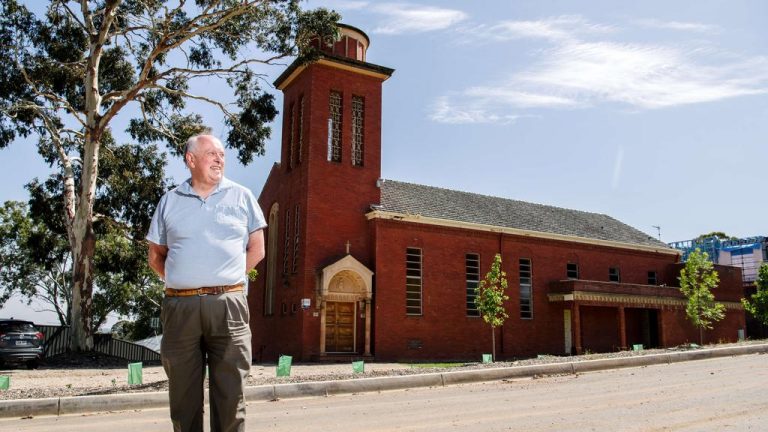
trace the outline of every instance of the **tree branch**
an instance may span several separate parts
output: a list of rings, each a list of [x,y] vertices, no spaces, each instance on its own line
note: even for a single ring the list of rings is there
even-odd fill
[[[95,26],[93,22],[92,15],[89,9],[88,0],[81,0],[80,3],[81,8],[81,12],[83,16],[84,27],[89,34],[93,35],[95,32]]]
[[[183,97],[201,101],[206,102],[212,105],[217,107],[221,110],[224,115],[231,117],[232,115],[226,107],[220,102],[210,98],[203,96],[196,95],[186,92],[179,90],[171,89],[167,87],[157,84],[156,84],[148,88],[156,88],[168,93],[178,95]]]
[[[100,126],[104,126],[131,100],[144,88],[149,84],[156,81],[154,77],[150,79],[149,74],[156,59],[162,54],[166,53],[190,40],[202,34],[214,31],[232,19],[247,12],[250,7],[261,1],[257,0],[251,1],[246,0],[239,6],[213,13],[208,12],[221,2],[214,2],[204,9],[202,13],[195,17],[179,29],[164,35],[144,61],[137,83],[130,89],[124,91],[122,99],[115,97],[116,101],[100,119]],[[215,20],[210,24],[197,27],[198,22],[209,19]],[[166,21],[171,18],[166,15]]]
[[[77,110],[67,101],[54,94],[45,92],[39,90],[35,82],[29,76],[24,66],[19,62],[18,57],[15,60],[16,64],[24,79],[30,87],[34,94],[54,104],[52,109],[56,110],[61,109],[55,105],[60,103],[61,108],[67,111],[79,123],[83,126],[86,125],[83,119],[81,119]],[[27,109],[45,110],[45,107],[34,104],[30,104],[23,106]],[[17,56],[18,54],[18,48],[17,50]]]
[[[70,17],[79,25],[81,29],[87,32],[88,31],[85,25],[76,15],[70,8],[67,3],[69,2],[66,0],[62,1],[55,2],[59,5],[65,9]]]

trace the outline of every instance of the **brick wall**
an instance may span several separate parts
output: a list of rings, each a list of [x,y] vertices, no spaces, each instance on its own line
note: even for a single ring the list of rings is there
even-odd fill
[[[465,277],[465,253],[479,253],[481,262],[481,278],[488,272],[494,255],[501,250],[509,284],[507,309],[510,316],[497,335],[497,352],[501,359],[547,353],[564,354],[563,302],[550,302],[547,295],[551,282],[565,279],[567,262],[579,263],[580,278],[607,281],[609,266],[619,266],[622,270],[622,281],[627,283],[646,284],[648,270],[655,270],[665,277],[670,263],[676,261],[674,256],[609,248],[600,246],[479,232],[383,220],[375,220],[376,240],[375,351],[378,359],[394,359],[477,358],[479,353],[490,351],[491,341],[490,330],[480,318],[466,316]],[[423,248],[423,315],[418,317],[405,316],[405,251],[406,247]],[[520,319],[518,262],[520,258],[531,258],[533,279],[533,319]],[[587,329],[600,328],[608,317],[587,317]],[[611,329],[618,327],[615,315],[611,320]],[[619,344],[611,339],[611,346]]]
[[[273,359],[280,354],[290,354],[305,361],[320,352],[320,311],[316,302],[317,275],[321,270],[346,255],[346,243],[350,242],[350,253],[365,266],[373,268],[369,227],[364,216],[372,204],[380,202],[380,192],[375,183],[380,176],[381,80],[370,76],[317,64],[309,66],[284,89],[282,163],[274,167],[258,200],[266,215],[275,202],[280,206],[277,265],[279,274],[275,298],[275,315],[264,316],[264,294],[266,287],[266,260],[258,267],[261,277],[252,285],[249,297],[252,314],[253,349],[255,358]],[[331,91],[342,92],[342,162],[327,161],[329,97]],[[363,167],[351,165],[352,95],[364,97]],[[300,212],[300,235],[297,271],[282,275],[285,228],[285,210],[291,209],[290,227],[289,268],[292,262],[297,204]],[[295,128],[299,127],[298,116],[301,97],[304,102],[302,160],[291,168],[288,162],[290,151],[290,106],[295,106]],[[362,348],[364,341],[364,319],[357,313],[357,346]],[[300,305],[301,298],[311,298],[312,308],[292,313],[293,305]],[[299,133],[295,130],[293,139],[298,140]],[[288,312],[282,313],[284,303]]]

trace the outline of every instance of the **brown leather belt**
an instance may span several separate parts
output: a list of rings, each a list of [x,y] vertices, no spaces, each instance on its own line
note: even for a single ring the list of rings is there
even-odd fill
[[[244,284],[235,284],[237,285],[203,287],[195,289],[181,289],[165,288],[165,295],[169,297],[205,296],[206,295],[217,295],[232,292],[242,292],[244,289]]]

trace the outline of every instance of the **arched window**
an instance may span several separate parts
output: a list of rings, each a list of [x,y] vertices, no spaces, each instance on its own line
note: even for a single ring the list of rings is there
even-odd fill
[[[274,311],[274,294],[276,283],[276,273],[277,275],[276,263],[278,244],[279,207],[278,203],[274,203],[270,210],[268,220],[267,245],[266,286],[264,300],[264,315],[273,315]]]

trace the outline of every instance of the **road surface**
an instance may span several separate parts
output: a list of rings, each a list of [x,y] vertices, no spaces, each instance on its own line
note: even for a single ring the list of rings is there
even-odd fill
[[[581,374],[423,389],[252,403],[248,406],[248,431],[331,431],[336,432],[419,431],[768,431],[768,355],[751,355]],[[171,430],[167,409],[82,415],[0,420],[0,431],[111,431],[151,432]]]

